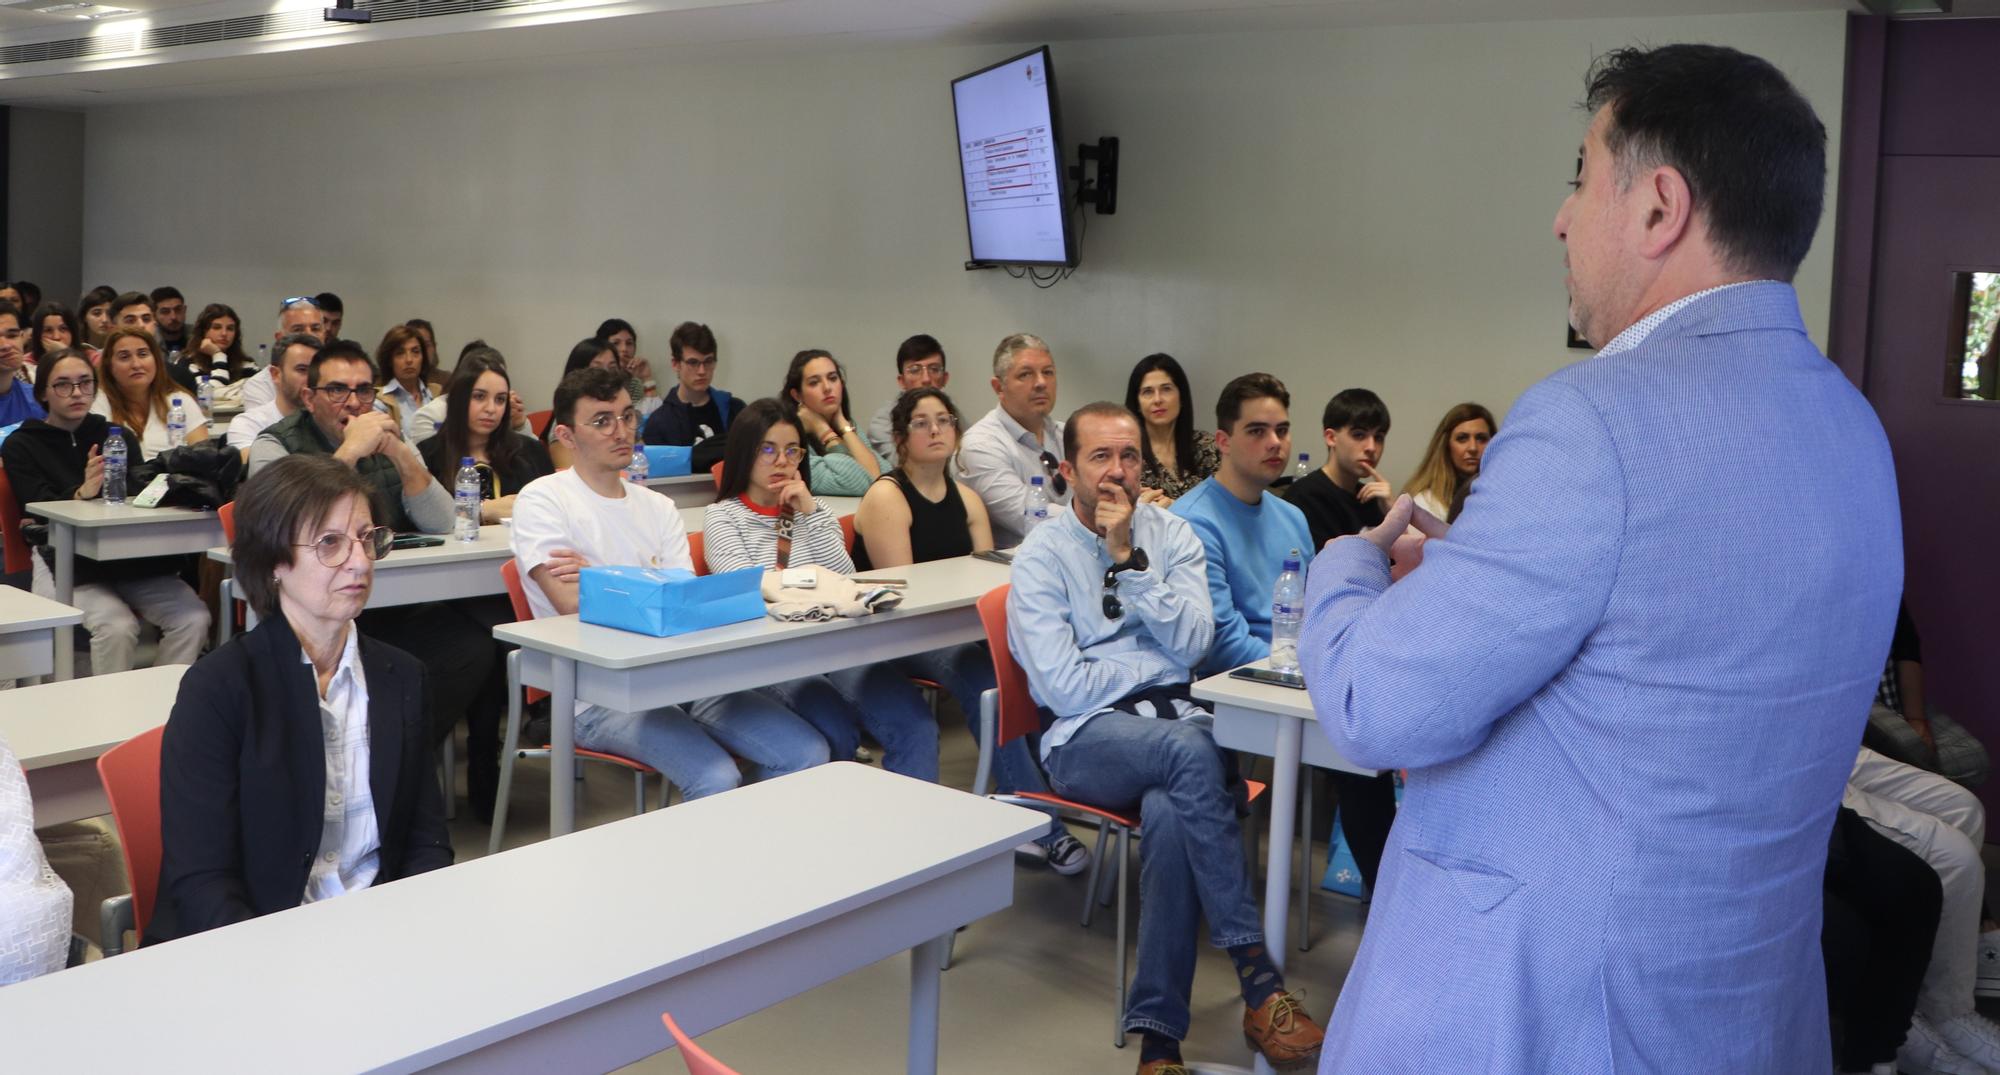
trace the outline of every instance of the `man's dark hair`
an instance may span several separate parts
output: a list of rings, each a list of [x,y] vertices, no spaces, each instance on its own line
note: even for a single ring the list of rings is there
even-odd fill
[[[585,367],[565,375],[555,391],[553,406],[552,424],[572,426],[577,402],[585,398],[606,402],[614,401],[619,393],[628,391],[630,379],[620,371],[590,367]]]
[[[1826,130],[1808,102],[1775,67],[1763,59],[1721,46],[1681,44],[1650,49],[1620,48],[1599,58],[1588,73],[1584,107],[1593,114],[1608,106],[1610,113],[1604,136],[1622,188],[1641,168],[1673,167],[1688,183],[1694,208],[1703,215],[1711,239],[1732,270],[1790,281],[1808,250],[1823,208]]]
[[[0,316],[13,315],[17,328],[25,327],[25,318],[20,308],[11,302],[0,300]]]
[[[150,293],[150,302],[156,308],[160,303],[169,299],[175,299],[185,302],[185,296],[177,289],[169,284],[154,288]]]
[[[274,578],[275,567],[297,563],[297,556],[317,554],[296,547],[303,529],[320,523],[349,495],[368,502],[373,490],[358,471],[327,454],[303,453],[288,455],[260,468],[256,475],[242,485],[236,497],[237,519],[231,550],[238,591],[263,619],[271,618],[278,610],[278,584]]]
[[[123,310],[135,306],[144,305],[151,313],[153,306],[153,302],[146,294],[138,292],[126,292],[116,296],[111,300],[107,313],[111,322],[115,323]]]
[[[307,385],[311,388],[318,388],[321,368],[327,361],[349,361],[360,362],[368,368],[371,384],[375,382],[375,366],[367,351],[357,341],[336,339],[323,343],[315,353],[308,371]]]
[[[1119,403],[1108,401],[1100,401],[1084,405],[1071,413],[1064,423],[1063,434],[1064,459],[1075,465],[1078,449],[1078,427],[1082,418],[1121,418],[1130,421],[1143,430],[1143,425],[1132,411]]]
[[[24,280],[12,282],[15,289],[21,296],[23,308],[32,311],[39,309],[42,305],[43,291],[36,283]]]
[[[1289,409],[1290,401],[1289,393],[1281,381],[1271,375],[1259,372],[1238,376],[1224,386],[1216,404],[1217,430],[1233,434],[1235,424],[1239,418],[1243,404],[1252,400],[1264,398],[1277,399],[1283,407]]]
[[[290,348],[297,346],[304,346],[314,353],[315,358],[324,345],[318,338],[305,333],[290,333],[276,339],[269,352],[271,358],[270,366],[282,366]]]
[[[344,307],[341,299],[337,294],[330,292],[323,292],[313,297],[313,303],[323,312],[344,315]]]
[[[669,338],[669,345],[672,358],[676,360],[682,359],[685,350],[690,349],[698,353],[716,356],[719,352],[715,336],[707,325],[689,321],[676,326]]]
[[[895,357],[895,371],[900,375],[906,365],[920,362],[935,354],[943,365],[948,363],[944,350],[938,340],[927,334],[916,334],[907,338],[898,346]]]
[[[1386,436],[1391,424],[1389,411],[1381,399],[1372,391],[1361,388],[1349,388],[1338,393],[1329,400],[1323,412],[1322,429],[1327,430],[1344,430],[1357,428]]]

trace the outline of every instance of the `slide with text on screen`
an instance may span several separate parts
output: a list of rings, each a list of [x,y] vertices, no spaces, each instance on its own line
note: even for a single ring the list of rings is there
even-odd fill
[[[955,83],[954,92],[973,260],[1062,263],[1066,261],[1060,155],[1053,128],[1044,56],[1039,52]]]

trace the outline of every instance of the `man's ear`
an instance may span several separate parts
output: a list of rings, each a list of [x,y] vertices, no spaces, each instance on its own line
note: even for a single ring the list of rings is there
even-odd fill
[[[1213,432],[1213,441],[1218,453],[1227,454],[1230,435],[1227,431],[1219,428]]]
[[[1668,166],[1653,168],[1642,182],[1634,182],[1634,193],[1639,203],[1634,211],[1644,214],[1638,251],[1649,260],[1656,260],[1666,255],[1687,233],[1692,223],[1693,212],[1692,193],[1685,177],[1678,169]]]
[[[990,379],[990,383],[992,390],[997,397],[1002,393],[1002,382],[1000,378],[995,377]]]

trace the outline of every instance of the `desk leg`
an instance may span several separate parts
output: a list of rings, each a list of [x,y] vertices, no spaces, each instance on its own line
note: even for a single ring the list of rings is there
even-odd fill
[[[575,762],[574,747],[574,721],[576,678],[576,665],[573,659],[557,656],[552,659],[550,788],[550,824],[552,837],[566,835],[575,830],[576,789],[572,785]]]
[[[953,935],[949,933],[929,940],[911,950],[910,1024],[907,1069],[909,1075],[935,1075],[939,1051],[939,1020],[942,960]]]
[[[66,605],[71,604],[73,597],[74,546],[75,536],[72,525],[57,522],[50,527],[54,553],[53,571],[55,591],[54,599]],[[59,681],[70,680],[74,674],[74,627],[65,626],[57,629],[54,638],[54,679]]]
[[[1304,721],[1283,719],[1278,721],[1272,780],[1268,793],[1271,805],[1264,916],[1265,950],[1282,971],[1285,962],[1292,860]],[[1261,1054],[1254,1057],[1256,1071],[1262,1075],[1272,1070]]]

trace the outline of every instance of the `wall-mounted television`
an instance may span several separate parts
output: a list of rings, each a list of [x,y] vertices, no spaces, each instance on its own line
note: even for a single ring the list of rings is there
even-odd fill
[[[975,264],[1073,267],[1078,259],[1063,158],[1058,95],[1048,47],[1043,46],[953,80],[952,86],[971,262]]]

